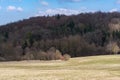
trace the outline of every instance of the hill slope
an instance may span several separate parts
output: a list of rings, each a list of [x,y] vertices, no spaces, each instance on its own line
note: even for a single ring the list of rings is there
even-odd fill
[[[116,51],[112,52],[111,47],[107,47],[107,45],[110,46],[115,44],[116,47],[117,45],[117,49],[120,45],[120,19],[120,13],[116,12],[112,13],[108,13],[97,12],[93,13],[82,13],[78,15],[65,16],[65,15],[48,16],[38,17],[32,17],[32,18],[16,22],[1,26],[0,29],[0,57],[2,57],[6,59],[7,60],[21,60],[21,56],[22,57],[30,53],[33,55],[35,60],[38,55],[43,56],[40,52],[42,51],[47,52],[52,47],[53,47],[59,50],[62,54],[66,54],[66,53],[72,56],[72,57],[87,56],[95,55],[108,54],[112,54],[115,52],[116,54]]]
[[[29,80],[48,80],[67,80],[120,80],[120,56],[118,55],[111,55],[107,56],[97,56],[89,57],[73,58],[68,61],[64,62],[65,61],[30,61],[12,62],[6,62],[0,63],[0,79],[3,80],[10,80],[8,79],[15,80],[24,80],[22,79]]]

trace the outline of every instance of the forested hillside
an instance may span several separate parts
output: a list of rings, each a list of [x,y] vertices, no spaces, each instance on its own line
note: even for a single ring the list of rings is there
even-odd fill
[[[33,59],[49,60],[54,59],[59,59],[59,56],[66,54],[68,54],[73,57],[85,56],[100,55],[111,54],[115,54],[119,53],[120,39],[120,13],[116,12],[112,13],[94,12],[96,13],[82,13],[78,15],[67,16],[63,15],[48,16],[36,17],[31,17],[31,18],[12,23],[4,25],[0,27],[0,55],[1,60],[14,60]]]

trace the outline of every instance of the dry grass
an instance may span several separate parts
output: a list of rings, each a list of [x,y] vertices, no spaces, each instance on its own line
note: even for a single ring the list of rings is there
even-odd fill
[[[68,61],[29,61],[11,62],[1,62],[0,65],[0,80],[120,80],[120,56],[116,55],[117,56],[112,56],[113,55],[109,56],[99,56],[87,57],[75,58],[71,59]]]

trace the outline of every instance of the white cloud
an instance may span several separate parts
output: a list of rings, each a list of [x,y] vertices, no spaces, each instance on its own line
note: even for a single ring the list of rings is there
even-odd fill
[[[23,8],[19,7],[18,6],[17,11],[18,11],[22,12],[23,10]]]
[[[8,11],[17,11],[22,12],[23,10],[21,7],[9,6],[7,8]]]
[[[58,8],[56,9],[48,9],[45,11],[39,11],[37,15],[39,16],[50,15],[51,16],[57,14],[61,14],[70,15],[75,14],[79,14],[79,11],[70,9]]]
[[[14,6],[9,6],[8,5],[7,10],[10,11],[16,10],[16,7]]]
[[[44,6],[48,6],[49,5],[48,2],[44,1],[41,1],[41,4]]]
[[[119,10],[116,8],[114,8],[109,11],[110,12],[117,12]]]
[[[76,15],[80,13],[87,12],[94,12],[92,11],[91,11],[84,7],[80,7],[82,8],[80,10],[76,10],[63,8],[49,9],[42,11],[44,10],[40,10],[35,16],[43,16],[50,15],[50,16],[58,14],[70,15],[74,15],[75,14]]]
[[[59,9],[50,9],[46,10],[46,13],[50,15],[59,14],[71,15],[74,14],[79,14],[79,11],[75,10],[62,8],[57,8]]]

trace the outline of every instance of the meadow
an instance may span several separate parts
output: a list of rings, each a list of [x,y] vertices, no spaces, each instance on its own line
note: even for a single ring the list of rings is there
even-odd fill
[[[33,61],[35,60],[29,61],[20,61],[4,62],[0,62],[0,80],[120,80],[120,55],[106,55],[104,56],[95,56],[85,57],[71,58],[70,60],[66,61],[57,60],[49,61]]]

